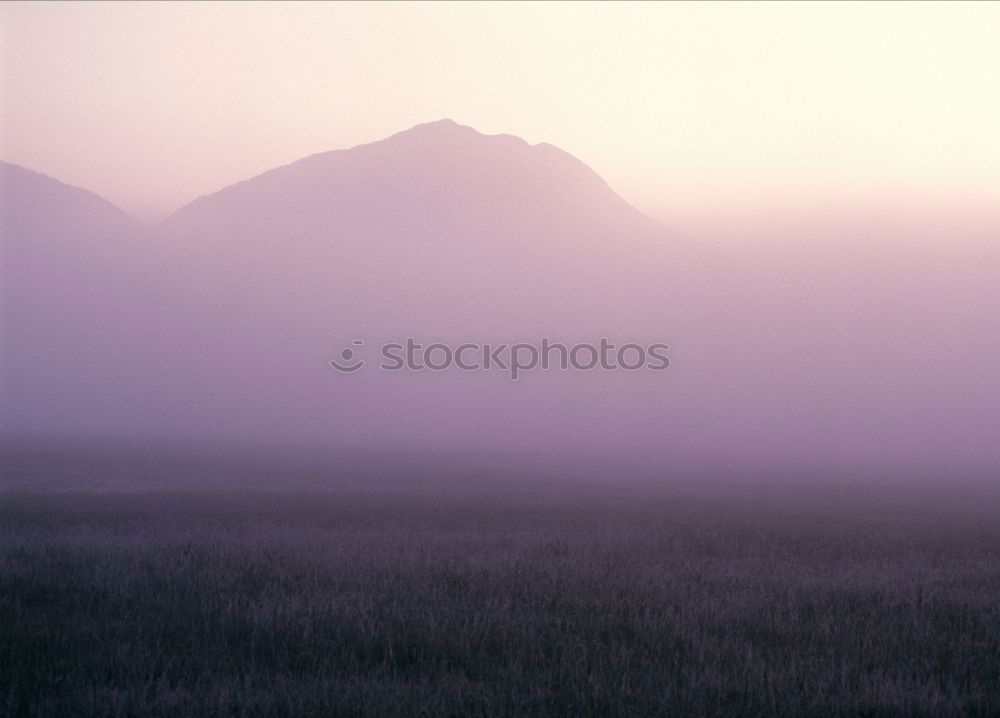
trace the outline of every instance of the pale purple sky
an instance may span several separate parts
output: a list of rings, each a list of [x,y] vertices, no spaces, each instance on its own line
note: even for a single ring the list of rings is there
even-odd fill
[[[620,193],[648,214],[669,223],[709,223],[757,216],[843,208],[978,214],[990,210],[1000,185],[1000,92],[1000,3],[491,4],[5,3],[0,9],[2,80],[1,157],[91,189],[144,220],[156,220],[199,195],[313,153],[376,140],[420,122],[449,117],[487,133],[504,132],[562,147],[592,166]]]

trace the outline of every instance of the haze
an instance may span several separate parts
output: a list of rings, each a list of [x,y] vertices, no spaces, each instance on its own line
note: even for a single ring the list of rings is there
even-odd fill
[[[250,443],[346,450],[467,452],[521,459],[525,452],[548,452],[575,464],[643,460],[667,473],[715,471],[740,476],[808,469],[850,478],[873,472],[982,479],[1000,467],[999,431],[1000,242],[997,70],[997,6],[963,5],[362,5],[332,4],[26,4],[4,7],[4,154],[0,170],[0,403],[0,437],[34,441]],[[671,372],[535,373],[515,383],[503,375],[464,371],[337,374],[329,362],[361,340],[370,351],[409,337],[427,343],[599,342],[672,345]]]
[[[0,10],[2,78],[2,158],[96,192],[145,222],[157,220],[200,195],[314,153],[373,141],[420,122],[449,117],[487,133],[508,132],[534,142],[548,141],[587,161],[610,185],[644,212],[672,226],[739,226],[780,215],[799,218],[846,211],[979,221],[992,210],[1000,180],[1000,93],[1000,5],[991,3],[557,4],[387,4],[6,3]]]
[[[1000,717],[1000,142],[1000,3],[454,3],[170,3],[0,4],[0,706],[24,718],[135,716],[499,716],[603,718],[647,716]]]

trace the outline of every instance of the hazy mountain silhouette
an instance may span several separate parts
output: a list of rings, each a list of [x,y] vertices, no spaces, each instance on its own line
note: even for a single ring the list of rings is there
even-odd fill
[[[514,212],[526,222],[566,221],[568,213],[583,221],[598,221],[619,229],[630,226],[649,228],[655,224],[617,195],[594,171],[569,154],[547,143],[532,145],[513,135],[486,135],[448,119],[418,125],[380,141],[314,155],[192,201],[163,222],[169,226],[219,221],[240,223],[243,218],[234,212],[253,204],[258,217],[273,223],[285,221],[304,211],[337,222],[387,215],[387,222],[405,221],[407,230],[416,222],[435,221],[454,224],[461,221],[454,208],[464,206],[463,216],[474,217],[477,213],[506,222]]]
[[[394,321],[393,330],[432,329],[427,323],[441,317],[449,331],[464,318],[468,331],[480,328],[475,322],[509,320],[512,329],[594,313],[605,303],[587,298],[633,291],[632,281],[623,281],[622,271],[634,275],[636,250],[653,251],[663,231],[618,196],[587,166],[551,145],[532,145],[509,135],[487,136],[447,120],[417,126],[376,143],[315,155],[196,200],[167,219],[159,229],[203,271],[213,293],[215,280],[223,276],[231,292],[241,291],[248,302],[259,302],[267,292],[276,292],[281,303],[298,302],[303,313],[327,312],[326,323],[338,316],[341,331],[372,332],[374,322]],[[617,311],[606,318],[612,328],[623,320]]]
[[[376,143],[312,156],[197,199],[154,228],[140,227],[96,196],[12,166],[3,167],[3,341],[1,375],[4,433],[197,441],[242,440],[340,447],[479,450],[509,455],[550,451],[570,455],[643,456],[667,469],[734,470],[796,466],[984,471],[1000,463],[1000,412],[998,253],[991,243],[958,236],[948,243],[935,230],[868,237],[873,228],[819,224],[794,241],[753,237],[719,247],[669,234],[622,200],[591,169],[561,150],[442,121],[421,125]],[[530,372],[515,384],[505,372],[386,372],[378,369],[380,344],[413,338],[422,343],[596,342],[602,335],[615,342],[670,343],[672,364],[669,372]],[[328,364],[348,347],[370,364],[353,376],[338,373]]]
[[[494,343],[537,342],[541,336],[573,343],[617,334],[635,341],[661,341],[671,322],[662,302],[673,290],[662,229],[620,198],[586,165],[551,145],[531,145],[510,135],[488,136],[448,120],[418,126],[379,142],[312,156],[199,199],[175,213],[158,228],[162,246],[171,248],[169,264],[186,296],[186,326],[199,337],[188,375],[203,382],[202,397],[222,391],[241,406],[238,417],[219,415],[218,422],[255,435],[295,427],[300,436],[370,443],[504,444],[523,440],[529,421],[546,417],[550,438],[571,436],[585,422],[605,423],[601,410],[581,413],[572,425],[565,424],[565,395],[575,383],[568,376],[551,379],[540,392],[525,393],[501,375],[388,375],[375,369],[355,377],[338,376],[327,363],[355,338],[366,341],[367,360],[377,363],[379,343],[403,340]],[[573,388],[578,402],[604,404],[613,390],[606,380]],[[224,373],[199,371],[206,356],[230,368]]]
[[[129,382],[142,380],[141,371],[131,366],[135,351],[122,354],[121,337],[141,333],[146,320],[143,307],[152,290],[141,245],[144,235],[143,227],[98,195],[9,163],[0,163],[0,338],[0,397],[2,425],[6,433],[73,435],[92,422],[98,425],[125,406],[117,402],[130,391]]]
[[[0,204],[5,238],[12,240],[39,235],[49,239],[64,239],[68,236],[78,236],[96,239],[123,236],[137,228],[137,223],[105,199],[87,190],[66,184],[42,174],[11,163],[0,161]]]

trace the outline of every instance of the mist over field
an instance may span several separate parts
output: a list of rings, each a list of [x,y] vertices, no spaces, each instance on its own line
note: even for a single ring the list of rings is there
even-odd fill
[[[951,717],[1000,714],[1000,210],[1000,159],[995,150],[998,5],[957,3],[468,4],[65,4],[12,3],[0,14],[0,716],[656,716]]]

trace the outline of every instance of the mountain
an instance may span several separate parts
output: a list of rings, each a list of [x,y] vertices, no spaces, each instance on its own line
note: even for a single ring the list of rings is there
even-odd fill
[[[393,321],[395,331],[424,328],[437,317],[450,323],[464,318],[470,331],[485,318],[495,325],[501,317],[517,326],[549,314],[554,321],[602,311],[589,297],[619,293],[627,286],[621,275],[635,272],[635,253],[664,250],[662,230],[614,193],[597,174],[576,159],[551,145],[532,145],[509,135],[488,136],[446,120],[417,126],[376,143],[315,155],[198,199],[175,213],[158,228],[204,272],[208,285],[224,276],[233,303],[253,302],[272,292],[279,303],[297,303],[299,312],[322,310],[345,321],[347,331],[372,331],[372,322]],[[622,321],[616,312],[604,328]]]
[[[200,198],[174,213],[164,224],[172,227],[208,222],[242,223],[245,219],[233,211],[254,207],[255,218],[284,223],[302,214],[336,223],[373,219],[380,216],[396,227],[436,222],[443,226],[460,226],[463,217],[490,217],[499,222],[509,222],[515,214],[520,222],[544,223],[575,216],[580,222],[595,221],[619,229],[630,226],[651,229],[656,225],[613,192],[593,170],[567,153],[547,143],[532,145],[513,135],[486,135],[448,119],[415,126],[385,139],[352,148],[319,153]]]
[[[415,451],[458,450],[507,457],[529,454],[572,456],[579,471],[595,456],[648,462],[658,472],[739,473],[812,470],[988,473],[1000,464],[1000,365],[994,360],[1000,348],[1000,256],[993,237],[947,236],[948,227],[898,231],[866,222],[852,226],[820,222],[793,237],[742,236],[725,244],[685,238],[660,228],[614,193],[591,169],[561,150],[442,121],[422,125],[367,145],[315,155],[200,198],[151,229],[140,227],[98,197],[19,168],[3,166],[2,432],[6,435],[61,436],[120,441],[250,442]],[[615,344],[669,344],[670,371],[526,371],[514,382],[507,371],[387,371],[380,369],[382,344],[412,339],[422,344],[598,343],[603,336]],[[345,352],[369,363],[360,372],[340,373],[330,365]]]
[[[49,240],[61,240],[70,235],[108,241],[133,231],[138,227],[137,223],[105,199],[87,190],[60,182],[43,174],[0,160],[0,214],[6,242],[23,241],[26,237],[40,235]]]
[[[539,398],[516,389],[506,375],[367,372],[363,377],[339,376],[328,362],[359,338],[375,363],[380,342],[405,340],[497,343],[589,340],[634,328],[630,340],[661,341],[663,261],[649,262],[649,252],[663,252],[661,229],[615,194],[590,168],[552,145],[530,145],[513,136],[487,136],[449,121],[424,124],[376,143],[313,156],[200,198],[147,232],[89,192],[79,195],[93,217],[63,212],[58,182],[37,176],[32,225],[19,219],[21,188],[6,189],[10,243],[46,260],[36,268],[3,267],[18,289],[10,304],[25,321],[16,334],[30,338],[5,344],[3,377],[6,432],[183,438],[187,440],[250,439],[326,444],[361,443],[395,446],[543,441],[537,430],[517,427],[517,413],[548,417],[550,438],[573,436],[579,427],[565,424],[565,392],[574,391],[583,402],[606,403],[609,386],[601,381],[572,389],[569,375],[556,377]],[[66,267],[82,290],[68,294],[62,290],[57,268]],[[49,291],[51,310],[39,314],[33,307]]]
[[[10,163],[0,163],[0,406],[0,427],[12,434],[76,434],[90,417],[112,413],[123,406],[116,401],[125,391],[122,381],[130,375],[138,379],[137,371],[120,365],[120,334],[127,325],[134,331],[142,326],[141,301],[150,286],[140,244],[144,235],[143,227],[98,195]],[[121,369],[118,382],[99,381],[115,368]]]
[[[106,281],[114,281],[116,275],[115,264],[124,259],[121,252],[141,230],[140,225],[104,199],[86,190],[65,184],[39,173],[8,163],[0,162],[0,256],[3,262],[4,281],[0,292],[3,302],[5,320],[13,322],[30,307],[33,312],[40,311],[51,303],[85,301],[85,295],[100,290],[102,274]]]
[[[673,272],[664,230],[617,196],[587,165],[551,145],[531,145],[511,135],[486,135],[447,120],[418,126],[378,142],[309,157],[196,200],[158,226],[159,245],[171,248],[162,265],[181,280],[185,302],[176,310],[197,339],[198,357],[173,353],[203,397],[226,395],[200,413],[220,426],[239,427],[238,434],[274,436],[285,432],[314,441],[389,442],[398,445],[528,443],[571,440],[578,427],[565,422],[567,392],[598,407],[607,402],[614,383],[553,376],[537,385],[540,393],[525,393],[503,376],[457,372],[388,374],[375,368],[361,376],[338,376],[328,362],[355,339],[364,341],[369,361],[377,360],[381,343],[406,340],[493,343],[591,341],[616,334],[632,341],[659,342],[682,312],[663,303],[684,282]],[[548,439],[522,421],[525,414],[548,423]],[[575,421],[603,425],[608,418],[580,416]],[[217,373],[204,367],[229,367]]]

